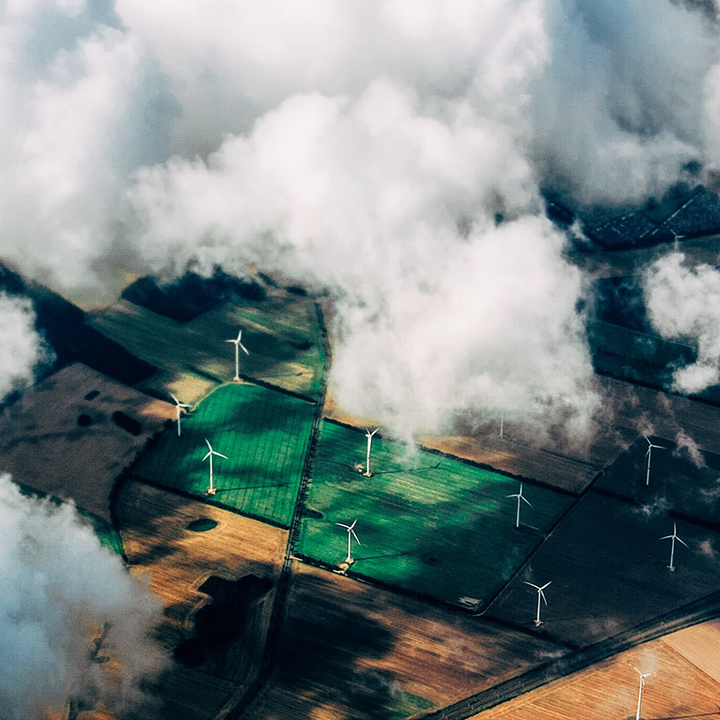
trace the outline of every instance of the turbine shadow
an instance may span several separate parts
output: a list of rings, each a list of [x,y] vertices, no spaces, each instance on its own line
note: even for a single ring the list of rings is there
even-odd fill
[[[711,717],[720,716],[720,705],[718,711],[707,713],[688,715],[679,716],[675,716],[660,718],[655,719],[657,720],[693,720],[697,718]]]
[[[372,473],[377,476],[389,474],[404,473],[402,472],[416,473],[439,468],[441,463],[439,461],[436,465],[419,468],[391,470],[374,472]]]
[[[286,487],[289,483],[270,483],[266,484],[250,486],[240,486],[234,487],[216,488],[216,494],[227,492],[242,490],[248,490],[265,488],[272,487],[278,488],[282,487]]]
[[[381,559],[385,558],[400,557],[405,556],[411,554],[407,551],[404,552],[388,554],[372,556],[361,557],[357,557],[353,558],[356,563],[365,560]]]

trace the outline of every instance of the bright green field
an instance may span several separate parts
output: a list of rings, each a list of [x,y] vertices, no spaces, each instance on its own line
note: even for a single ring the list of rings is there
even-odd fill
[[[174,427],[163,435],[157,446],[142,459],[134,472],[140,477],[162,485],[182,490],[205,499],[209,481],[209,463],[202,460],[207,451],[206,437],[214,449],[229,459],[214,457],[214,482],[218,493],[211,498],[215,502],[258,518],[289,527],[297,494],[313,421],[314,405],[284,394],[249,384],[231,384],[222,387],[207,397],[191,415],[182,420],[182,436],[178,438]]]
[[[574,498],[554,491],[525,484],[524,495],[534,507],[522,506],[520,531],[514,528],[516,500],[505,496],[518,492],[518,480],[422,451],[403,461],[404,448],[388,441],[373,439],[371,467],[376,474],[367,479],[353,466],[364,463],[366,444],[365,434],[327,422],[323,423],[316,462],[296,553],[335,565],[346,557],[347,533],[334,523],[358,521],[355,529],[362,545],[353,544],[354,572],[385,583],[466,606],[476,606],[493,597],[536,546],[553,523],[569,506]]]

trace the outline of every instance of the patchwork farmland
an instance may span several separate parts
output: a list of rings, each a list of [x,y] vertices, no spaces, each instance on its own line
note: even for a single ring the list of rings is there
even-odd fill
[[[226,455],[227,459],[214,457],[215,493],[211,500],[215,503],[288,528],[293,515],[314,416],[314,406],[306,401],[258,386],[241,383],[223,386],[204,400],[195,412],[181,421],[182,436],[167,432],[155,448],[142,459],[135,469],[135,474],[140,478],[205,499],[209,483],[209,466],[203,459],[208,451],[207,438],[215,451]]]
[[[355,530],[362,544],[354,547],[351,572],[405,590],[476,609],[492,598],[570,506],[574,497],[543,487],[525,485],[524,494],[533,507],[523,504],[521,528],[515,529],[516,500],[506,496],[518,492],[519,482],[514,478],[431,453],[419,452],[407,459],[403,446],[375,436],[372,447],[373,477],[365,477],[361,472],[365,458],[366,439],[364,433],[326,421],[322,427],[296,554],[334,566],[347,556],[346,530],[334,524],[358,522]]]

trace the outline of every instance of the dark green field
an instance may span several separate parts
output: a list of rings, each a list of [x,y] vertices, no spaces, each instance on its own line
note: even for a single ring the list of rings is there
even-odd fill
[[[518,480],[423,451],[403,460],[403,446],[374,437],[371,464],[376,474],[367,479],[354,466],[364,464],[366,443],[364,433],[324,422],[297,553],[334,565],[346,558],[347,534],[336,522],[349,524],[357,518],[356,531],[362,544],[353,546],[353,572],[392,585],[461,605],[479,607],[495,595],[573,500],[568,495],[526,484],[523,492],[534,507],[523,506],[521,530],[514,529],[516,501],[505,496],[518,492]]]
[[[156,447],[142,459],[135,471],[139,477],[169,487],[179,489],[201,498],[207,498],[209,466],[202,459],[207,452],[206,437],[214,449],[229,459],[214,457],[214,472],[217,494],[212,497],[213,501],[257,518],[288,526],[291,520],[312,425],[314,409],[312,404],[275,391],[248,384],[234,384],[221,387],[204,400],[192,415],[182,420],[182,436],[178,438],[174,428],[165,433]]]
[[[671,508],[676,513],[717,524],[720,505],[720,490],[717,485],[720,474],[720,456],[709,452],[697,452],[694,459],[686,449],[678,448],[675,442],[658,436],[650,436],[650,440],[661,447],[652,450],[650,480],[646,486],[648,444],[644,437],[638,438],[599,479],[595,487],[630,500],[639,505],[647,515],[664,513]]]
[[[162,371],[143,383],[141,387],[163,393],[170,389],[177,394],[181,392],[178,386],[186,376],[202,378],[211,383],[219,383],[232,380],[234,373],[234,346],[225,340],[237,337],[238,329],[243,329],[242,341],[251,355],[240,354],[240,373],[301,394],[318,397],[325,361],[321,329],[312,299],[288,294],[262,300],[227,303],[213,309],[184,324],[160,315],[126,301],[122,301],[89,315],[92,326]]]

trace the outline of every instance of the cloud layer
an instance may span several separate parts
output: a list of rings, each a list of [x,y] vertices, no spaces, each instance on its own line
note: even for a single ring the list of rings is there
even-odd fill
[[[151,624],[158,621],[159,612],[147,589],[139,585],[125,569],[119,556],[101,547],[97,536],[69,504],[58,505],[22,496],[8,475],[0,477],[0,579],[3,589],[0,598],[0,661],[4,669],[0,681],[0,716],[13,720],[35,717],[41,708],[74,699],[110,701],[116,708],[126,709],[143,698],[138,681],[151,677],[163,666],[164,660],[147,636]],[[106,671],[106,666],[93,659],[90,652],[93,640],[101,635],[103,624],[108,628],[96,657],[127,664],[121,673]]]
[[[572,418],[567,434],[588,426],[597,398],[588,390],[592,372],[578,308],[583,299],[582,281],[564,260],[562,242],[542,218],[541,189],[553,189],[583,202],[628,203],[662,191],[683,176],[687,161],[720,162],[718,31],[709,13],[671,0],[485,0],[481,3],[394,0],[237,3],[118,0],[106,4],[31,0],[11,3],[0,21],[8,50],[0,59],[0,108],[0,138],[9,161],[0,169],[0,234],[5,255],[62,288],[94,284],[108,292],[130,271],[150,268],[180,275],[188,266],[241,273],[247,264],[305,282],[332,297],[337,311],[334,332],[340,341],[334,375],[347,409],[367,412],[400,431],[440,428],[460,415],[479,421],[505,408],[535,430],[538,417],[550,425]],[[430,378],[424,368],[436,358],[443,377]]]

